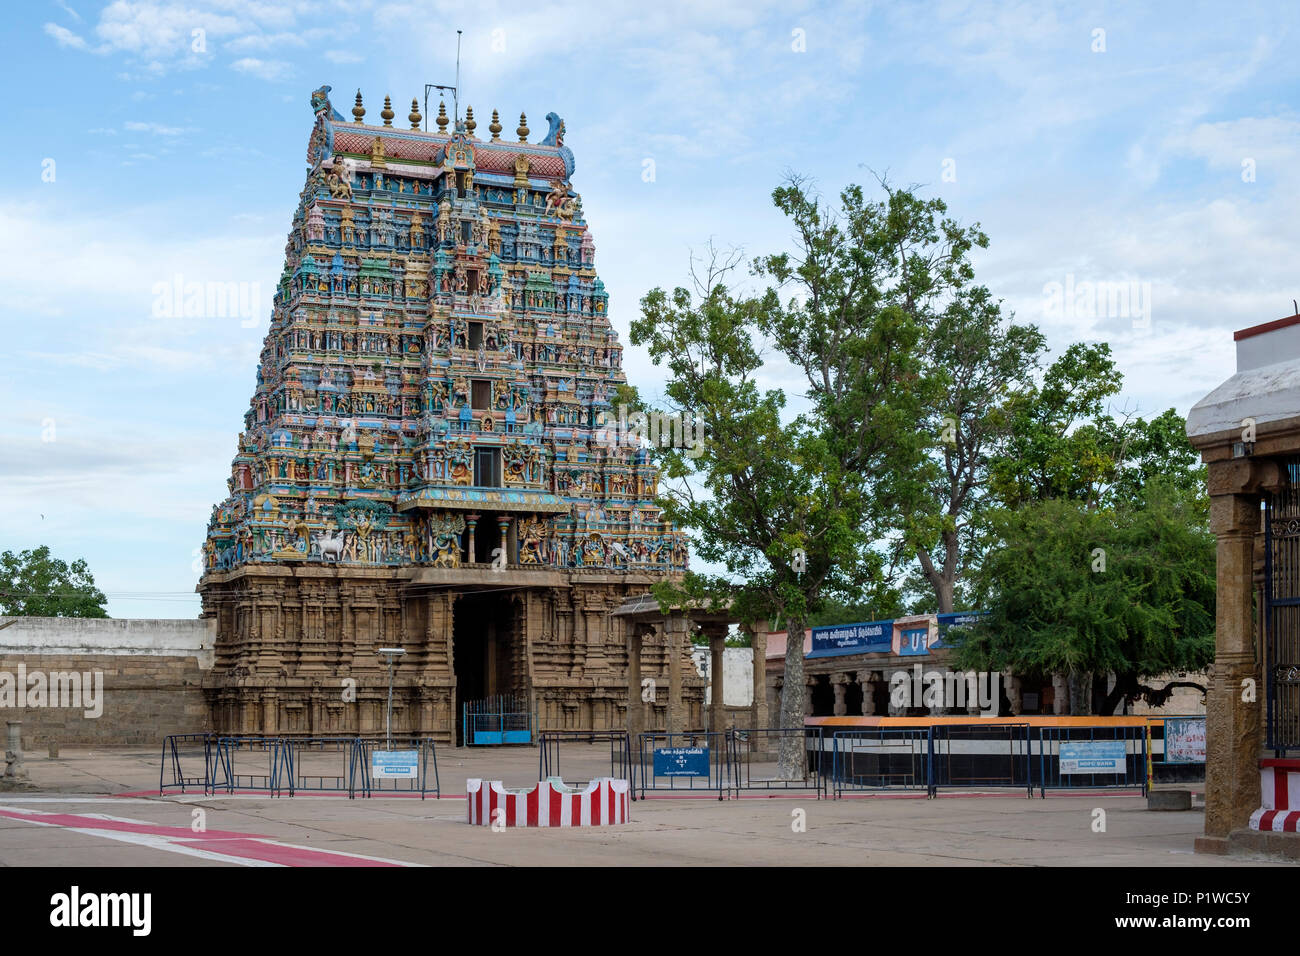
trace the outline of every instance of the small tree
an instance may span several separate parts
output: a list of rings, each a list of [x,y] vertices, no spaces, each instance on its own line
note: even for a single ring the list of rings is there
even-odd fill
[[[0,616],[35,616],[104,618],[108,616],[105,608],[106,596],[96,588],[93,578],[84,559],[78,559],[70,564],[52,557],[48,546],[17,552],[7,551],[0,555]]]

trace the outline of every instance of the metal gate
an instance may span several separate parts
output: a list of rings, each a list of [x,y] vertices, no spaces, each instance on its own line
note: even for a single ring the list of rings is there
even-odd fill
[[[1265,664],[1267,687],[1266,746],[1280,756],[1289,751],[1300,750],[1300,458],[1285,461],[1286,485],[1266,497],[1265,602]]]
[[[464,702],[462,711],[464,739],[465,746],[480,745],[530,744],[532,740],[532,715],[529,709],[528,698],[523,695],[497,695],[483,699]]]

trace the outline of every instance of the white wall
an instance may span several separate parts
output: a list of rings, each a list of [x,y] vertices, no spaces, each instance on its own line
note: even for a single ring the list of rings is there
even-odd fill
[[[110,619],[30,617],[0,617],[0,655],[55,655],[72,656],[95,655],[177,657],[196,657],[201,669],[210,669],[214,662],[216,619]]]

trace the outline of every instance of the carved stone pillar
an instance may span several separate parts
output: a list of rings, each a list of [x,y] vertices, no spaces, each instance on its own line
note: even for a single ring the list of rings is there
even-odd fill
[[[686,715],[683,706],[681,660],[687,632],[688,622],[686,616],[680,612],[672,611],[667,615],[666,626],[666,643],[669,684],[669,698],[666,716],[668,733],[680,732],[686,729],[685,724]]]
[[[768,728],[768,709],[766,679],[766,622],[760,622],[761,625],[749,630],[753,667],[752,681],[753,685],[753,695],[751,707],[751,726],[756,729]]]
[[[628,623],[623,625],[626,635],[628,659],[627,668],[627,689],[628,693],[627,714],[627,730],[635,749],[640,734],[645,730],[643,691],[641,684],[641,655],[644,632],[652,629],[643,624]]]
[[[815,676],[809,676],[805,682],[804,707],[804,717],[810,717],[814,715],[814,709],[813,692],[816,685],[816,680]]]
[[[1262,683],[1256,664],[1252,623],[1252,584],[1254,539],[1261,523],[1258,495],[1229,495],[1211,497],[1210,526],[1217,539],[1216,653],[1207,698],[1207,741],[1205,835],[1224,838],[1232,829],[1246,826],[1252,811],[1260,806],[1259,754]]]
[[[724,673],[725,641],[728,629],[726,624],[711,623],[703,626],[703,633],[709,639],[710,653],[710,698],[709,731],[720,732],[726,729]]]
[[[850,680],[848,673],[840,672],[829,676],[834,696],[833,715],[838,717],[847,716],[846,690]]]

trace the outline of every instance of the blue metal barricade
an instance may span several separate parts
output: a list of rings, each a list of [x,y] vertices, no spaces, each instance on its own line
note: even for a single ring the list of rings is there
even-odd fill
[[[240,789],[265,791],[273,796],[279,793],[284,752],[284,742],[278,737],[247,736],[218,737],[216,744],[217,756],[213,763],[212,792],[223,788],[228,794]]]
[[[364,797],[387,794],[418,793],[423,800],[429,793],[440,799],[440,792],[435,743],[431,737],[402,737],[389,740],[358,740],[355,755],[355,791]],[[392,755],[376,763],[376,754]]]
[[[1087,789],[1140,790],[1145,796],[1147,789],[1146,726],[1075,726],[1038,727],[1038,786],[1044,799],[1048,790]]]
[[[1028,797],[1032,796],[1033,782],[1032,740],[1028,723],[986,723],[982,721],[974,724],[936,724],[931,727],[929,746],[931,751],[930,794],[936,795],[939,788],[978,790],[993,788],[1015,788],[1025,790]]]
[[[826,792],[826,776],[831,760],[825,749],[825,737],[821,727],[794,728],[732,729],[728,735],[730,775],[730,788],[738,796],[741,791],[764,791],[806,794],[811,791],[819,800]],[[779,765],[781,747],[796,744],[799,752],[798,763],[791,775],[783,774]]]
[[[163,795],[168,790],[178,790],[184,794],[190,789],[201,790],[205,795],[211,790],[214,773],[213,763],[216,758],[216,738],[214,734],[192,734],[170,735],[164,738],[160,767],[159,795]],[[170,770],[170,783],[167,778]]]
[[[580,787],[600,775],[629,781],[632,799],[636,799],[631,739],[626,731],[542,731],[539,737],[539,781],[552,777],[565,777],[560,765],[562,749],[570,755],[570,775],[564,782]],[[599,774],[589,772],[597,769],[601,770]]]
[[[291,797],[297,793],[346,793],[351,799],[355,794],[361,740],[355,737],[337,736],[333,737],[291,737],[282,739],[281,773],[277,789],[287,790]]]
[[[718,800],[722,800],[729,786],[730,774],[728,735],[723,732],[643,732],[638,743],[638,765],[642,800],[647,791],[664,791],[701,794],[716,791]]]
[[[832,764],[829,784],[838,799],[848,792],[907,790],[920,790],[930,794],[931,766],[930,728],[894,728],[876,727],[847,731],[837,731],[832,734]]]

